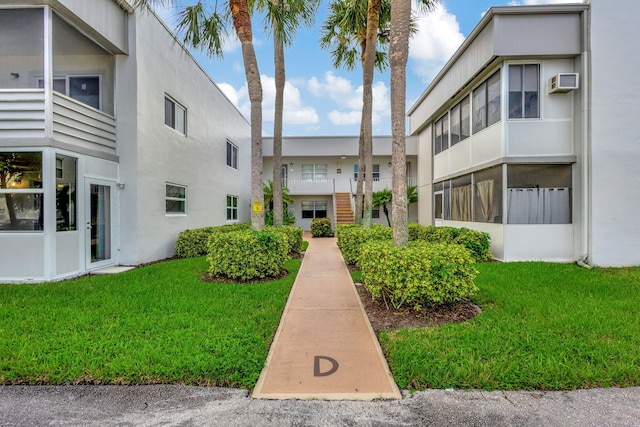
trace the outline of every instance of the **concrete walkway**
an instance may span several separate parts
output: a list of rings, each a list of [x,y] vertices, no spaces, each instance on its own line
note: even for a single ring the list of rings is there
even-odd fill
[[[334,238],[311,238],[299,272],[291,292],[264,368],[251,397],[262,399],[311,399],[344,400],[399,399],[401,395],[392,377],[375,335],[370,325],[346,266]]]

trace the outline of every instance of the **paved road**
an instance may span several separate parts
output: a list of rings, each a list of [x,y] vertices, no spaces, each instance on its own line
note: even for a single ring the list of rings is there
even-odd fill
[[[349,401],[276,401],[251,399],[245,390],[161,385],[151,386],[52,386],[40,387],[14,386],[0,387],[0,426],[83,425],[155,426],[164,425],[199,426],[204,425],[253,426],[493,426],[640,426],[640,388],[582,390],[567,392],[471,392],[434,390],[419,392],[396,401],[359,402]]]

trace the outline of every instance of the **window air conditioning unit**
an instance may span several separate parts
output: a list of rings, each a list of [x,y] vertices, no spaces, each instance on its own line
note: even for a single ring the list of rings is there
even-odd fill
[[[579,73],[560,73],[549,79],[549,93],[566,93],[579,88]]]

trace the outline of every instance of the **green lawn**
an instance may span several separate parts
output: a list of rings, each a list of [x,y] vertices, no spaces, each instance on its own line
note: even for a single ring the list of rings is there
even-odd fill
[[[173,383],[223,386],[253,387],[262,368],[300,262],[292,259],[285,266],[291,272],[286,279],[250,285],[204,283],[198,278],[207,268],[205,257],[162,262],[117,275],[85,277],[77,280],[37,285],[0,285],[0,383],[59,384],[84,382],[118,384]]]
[[[397,383],[402,388],[417,389],[436,388],[491,389],[538,389],[559,390],[580,388],[640,385],[640,268],[586,270],[574,265],[539,263],[486,263],[477,265],[480,273],[475,281],[481,290],[475,299],[484,312],[470,321],[441,327],[391,331],[380,334],[380,340]]]

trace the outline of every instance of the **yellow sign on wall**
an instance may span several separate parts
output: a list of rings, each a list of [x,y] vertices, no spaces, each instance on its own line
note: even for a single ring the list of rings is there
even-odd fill
[[[253,202],[253,209],[252,209],[254,214],[261,214],[263,211],[263,203],[261,202]]]

